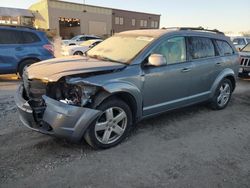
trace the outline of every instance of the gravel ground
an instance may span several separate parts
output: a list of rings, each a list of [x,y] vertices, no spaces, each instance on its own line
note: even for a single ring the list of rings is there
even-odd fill
[[[88,188],[105,187],[158,187],[178,187],[183,188],[190,187],[246,188],[250,188],[250,81],[239,81],[231,102],[225,110],[219,111],[212,111],[205,105],[198,105],[179,110],[146,120],[138,124],[137,128],[133,131],[128,139],[116,147],[108,150],[98,151],[92,150],[87,144],[77,145],[58,139],[34,132],[24,127],[19,120],[13,97],[18,83],[14,78],[6,77],[0,77],[0,187],[8,187],[13,188],[18,187],[84,187]]]

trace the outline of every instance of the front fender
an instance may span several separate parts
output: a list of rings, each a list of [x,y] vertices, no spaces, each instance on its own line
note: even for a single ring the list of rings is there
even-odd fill
[[[137,86],[132,84],[132,83],[127,82],[123,82],[119,81],[120,82],[113,82],[102,86],[104,90],[111,94],[112,95],[118,93],[127,93],[131,95],[134,99],[136,101],[137,111],[137,116],[139,119],[142,115],[142,95],[140,90]]]
[[[228,68],[224,70],[217,76],[217,77],[214,82],[211,88],[210,98],[212,98],[213,97],[215,93],[217,88],[222,80],[227,77],[229,77],[229,76],[234,78],[235,82],[236,80],[236,76],[233,70]]]

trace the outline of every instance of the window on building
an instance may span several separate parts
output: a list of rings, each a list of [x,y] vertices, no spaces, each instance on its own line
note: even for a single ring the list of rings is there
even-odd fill
[[[154,27],[157,28],[158,28],[158,22],[156,20],[154,23]]]
[[[155,26],[155,22],[153,21],[151,21],[151,28],[154,28]]]
[[[132,26],[135,26],[136,24],[136,20],[134,19],[132,19]]]
[[[124,23],[124,18],[122,17],[115,17],[115,24],[118,25],[123,25]]]
[[[21,17],[21,25],[33,26],[31,25],[33,25],[32,20],[32,18],[30,17]]]
[[[147,20],[144,20],[144,22],[143,26],[146,27],[147,27]]]
[[[115,24],[118,25],[119,25],[120,19],[119,17],[115,17]]]
[[[143,27],[144,25],[144,20],[140,20],[140,27]]]
[[[124,18],[122,17],[120,17],[120,25],[123,25],[124,23]]]
[[[11,19],[11,23],[16,25],[17,23],[18,25],[18,17],[12,17]]]

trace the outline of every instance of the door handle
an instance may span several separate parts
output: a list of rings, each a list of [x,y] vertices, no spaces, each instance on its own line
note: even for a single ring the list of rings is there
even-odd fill
[[[217,66],[221,66],[223,64],[221,62],[217,62],[216,64]]]
[[[184,68],[180,71],[184,73],[187,72],[191,71],[191,68]]]

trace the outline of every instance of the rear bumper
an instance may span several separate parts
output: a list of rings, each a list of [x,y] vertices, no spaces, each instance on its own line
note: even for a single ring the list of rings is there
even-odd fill
[[[33,110],[29,103],[23,97],[23,86],[21,85],[18,89],[15,97],[15,101],[19,112],[20,119],[25,126],[35,131],[40,132],[44,134],[54,135],[60,137],[68,139],[74,142],[79,142],[82,138],[86,130],[96,119],[101,113],[101,112],[97,110],[69,105],[55,100],[50,98],[46,96],[43,96],[46,106],[42,119],[42,122],[39,123],[35,121],[33,114]],[[51,129],[46,129],[43,127],[48,127]]]

